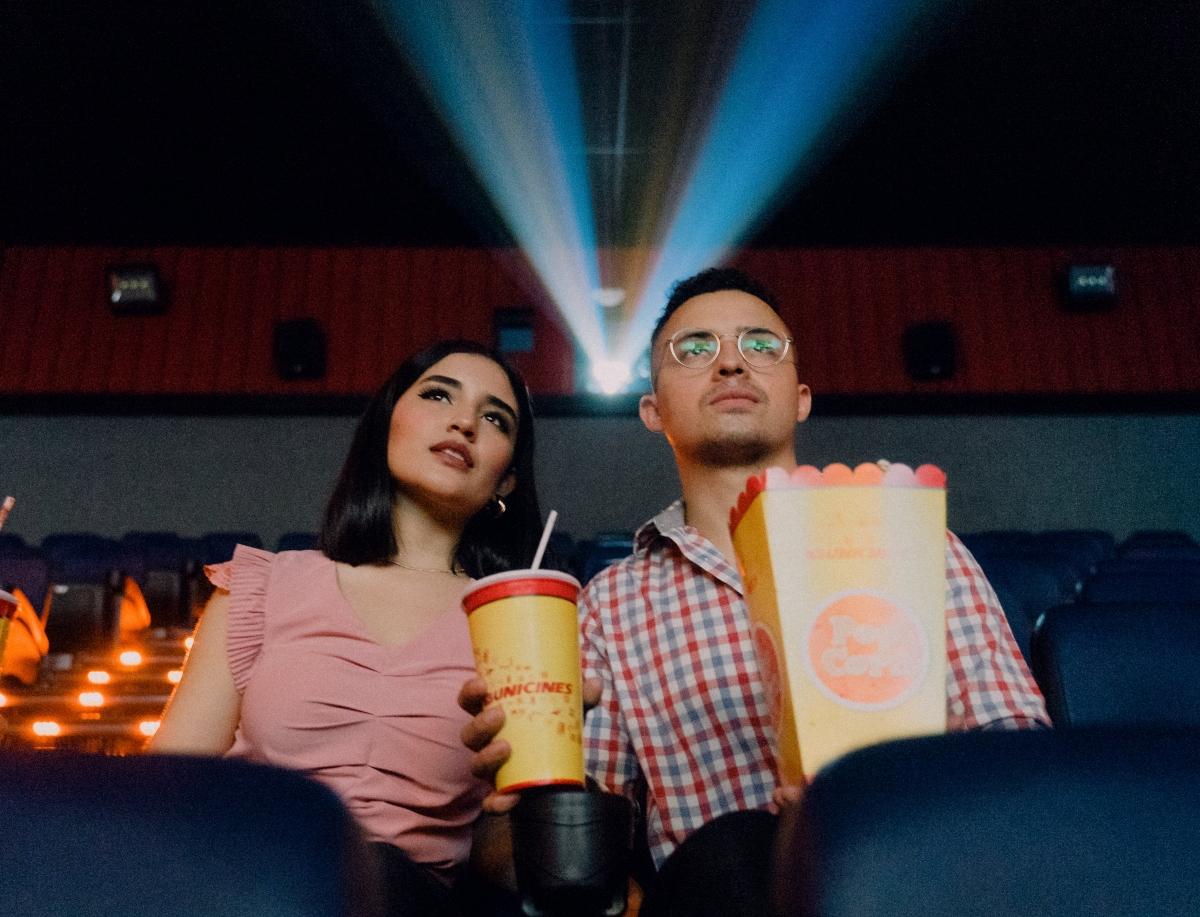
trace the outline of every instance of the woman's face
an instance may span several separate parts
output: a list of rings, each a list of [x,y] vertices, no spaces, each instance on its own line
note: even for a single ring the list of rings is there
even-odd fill
[[[505,495],[513,489],[516,480],[511,472],[518,425],[518,402],[504,369],[487,357],[470,353],[454,353],[435,363],[399,398],[392,413],[388,443],[388,467],[402,494],[465,520],[476,513],[496,494]]]

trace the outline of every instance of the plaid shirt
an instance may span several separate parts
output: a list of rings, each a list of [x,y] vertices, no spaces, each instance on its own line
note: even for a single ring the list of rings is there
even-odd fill
[[[759,677],[739,573],[705,537],[684,522],[682,504],[678,501],[636,532],[634,554],[598,574],[587,586],[580,605],[584,674],[604,681],[604,699],[586,718],[584,743],[589,774],[605,786],[633,795],[645,781],[649,847],[658,866],[691,831],[725,812],[766,807],[778,782],[769,710]],[[949,730],[1049,725],[1043,700],[1016,645],[997,598],[978,565],[956,536],[947,532],[947,709]]]

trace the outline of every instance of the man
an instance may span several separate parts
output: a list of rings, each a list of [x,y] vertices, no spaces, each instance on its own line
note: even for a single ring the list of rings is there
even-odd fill
[[[601,698],[584,725],[588,773],[604,786],[643,800],[649,852],[660,871],[642,913],[762,913],[774,818],[760,813],[799,796],[799,788],[779,787],[769,712],[759,676],[728,522],[729,512],[750,476],[769,466],[795,468],[794,427],[808,418],[812,393],[799,381],[790,335],[769,292],[738,271],[711,269],[678,283],[651,338],[652,393],[642,397],[638,411],[646,428],[666,436],[678,468],[683,497],[637,531],[634,554],[601,573],[586,588],[580,606],[584,674],[601,682]],[[956,537],[947,532],[947,715],[949,730],[1048,725],[1043,702],[982,571]],[[483,750],[475,759],[485,774],[498,753],[495,743],[485,746],[487,720],[478,719],[463,739]]]

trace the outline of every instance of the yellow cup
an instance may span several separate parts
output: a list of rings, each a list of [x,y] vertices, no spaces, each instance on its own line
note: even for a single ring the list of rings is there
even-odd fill
[[[497,736],[511,744],[511,756],[496,774],[496,789],[504,793],[540,786],[584,784],[580,658],[576,603],[581,584],[572,576],[555,571],[514,570],[482,578],[470,586],[463,597],[478,672],[488,686],[488,704],[499,704],[505,712],[505,723]]]

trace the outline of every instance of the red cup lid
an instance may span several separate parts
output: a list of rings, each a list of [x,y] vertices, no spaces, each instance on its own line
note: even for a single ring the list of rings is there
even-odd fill
[[[478,607],[500,599],[521,596],[542,596],[563,599],[573,603],[577,601],[580,585],[573,577],[554,571],[511,571],[491,577],[487,577],[472,585],[463,598],[462,602],[464,611],[469,614]]]

